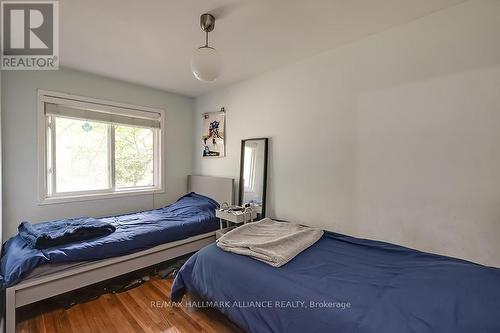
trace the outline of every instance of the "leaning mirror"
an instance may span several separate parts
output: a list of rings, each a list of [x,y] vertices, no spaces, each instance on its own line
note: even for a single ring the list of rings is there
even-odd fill
[[[253,207],[258,214],[258,218],[262,218],[266,216],[266,198],[267,174],[268,138],[259,138],[257,139],[250,139],[242,140],[241,149],[240,175],[239,186],[239,205],[242,206],[248,205]]]

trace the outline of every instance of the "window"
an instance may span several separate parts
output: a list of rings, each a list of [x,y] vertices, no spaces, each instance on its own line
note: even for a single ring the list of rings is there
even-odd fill
[[[56,202],[72,200],[91,199],[98,197],[127,195],[162,190],[161,136],[162,118],[159,110],[125,105],[51,92],[39,91],[40,129],[41,187],[41,202]]]

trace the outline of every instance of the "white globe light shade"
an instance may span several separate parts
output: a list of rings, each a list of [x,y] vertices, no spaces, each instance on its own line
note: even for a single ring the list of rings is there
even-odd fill
[[[204,46],[199,48],[194,51],[191,60],[191,68],[193,73],[198,80],[210,82],[215,80],[222,73],[223,63],[222,58],[218,51],[211,47],[207,46]]]

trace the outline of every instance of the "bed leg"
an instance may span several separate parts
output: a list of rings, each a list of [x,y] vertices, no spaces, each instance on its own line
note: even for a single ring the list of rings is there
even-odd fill
[[[5,316],[5,333],[15,333],[16,325],[16,317],[15,319],[16,314],[15,293],[15,289],[12,287],[6,289]]]

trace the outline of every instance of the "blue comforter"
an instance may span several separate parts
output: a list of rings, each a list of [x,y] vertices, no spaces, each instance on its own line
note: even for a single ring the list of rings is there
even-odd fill
[[[216,306],[245,331],[262,333],[269,332],[342,332],[383,333],[430,332],[445,333],[500,332],[500,269],[487,267],[461,260],[421,252],[387,243],[355,238],[332,233],[326,233],[317,243],[301,253],[286,265],[276,268],[248,257],[226,252],[213,245],[205,247],[189,259],[179,272],[172,288],[172,299],[178,302],[186,291],[192,292],[213,303],[196,304],[203,306]]]
[[[218,221],[215,217],[215,210],[218,206],[217,202],[207,197],[195,193],[191,193],[182,197],[176,202],[163,208],[119,216],[107,217],[99,220],[110,223],[117,229],[112,234],[95,239],[57,246],[41,250],[31,248],[18,234],[4,243],[1,261],[1,286],[5,288],[17,283],[39,265],[46,263],[62,263],[92,261],[129,254],[166,243],[213,231],[218,228]]]

